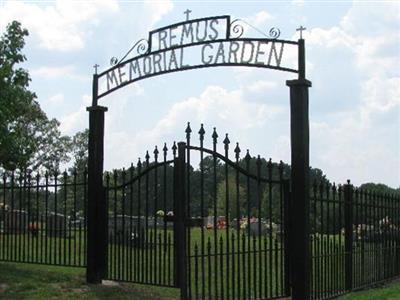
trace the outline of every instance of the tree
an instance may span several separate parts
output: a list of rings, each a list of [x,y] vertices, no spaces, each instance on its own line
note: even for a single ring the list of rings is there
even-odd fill
[[[77,132],[72,138],[70,150],[72,157],[74,161],[73,168],[77,170],[78,172],[82,172],[86,169],[88,160],[88,143],[89,131],[90,130],[86,129],[85,130],[81,132]]]
[[[4,34],[0,39],[0,166],[5,169],[13,170],[17,168],[24,170],[29,169],[36,170],[40,168],[45,168],[56,171],[61,163],[68,160],[67,154],[68,150],[69,138],[60,134],[59,123],[56,119],[49,120],[36,100],[36,95],[28,89],[30,80],[29,74],[25,69],[16,67],[27,59],[21,52],[25,44],[24,38],[28,35],[28,31],[21,28],[20,22],[14,21],[8,25]]]
[[[217,192],[217,211],[218,215],[227,217],[228,220],[231,220],[235,218],[240,217],[245,214],[246,209],[246,205],[245,205],[247,197],[246,196],[245,190],[241,185],[237,183],[235,178],[233,176],[229,176],[227,182],[225,179],[218,183]],[[226,216],[226,205],[227,198],[228,196],[228,204],[229,208],[228,210],[229,216]],[[226,184],[228,182],[228,189],[227,191]],[[236,210],[239,205],[239,212]]]

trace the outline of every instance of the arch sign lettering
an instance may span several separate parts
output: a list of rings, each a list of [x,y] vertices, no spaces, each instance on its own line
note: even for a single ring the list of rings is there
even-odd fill
[[[291,287],[293,299],[310,299],[309,210],[309,139],[308,92],[311,82],[305,79],[305,48],[302,36],[303,26],[297,29],[300,33],[300,38],[296,41],[280,39],[280,30],[272,28],[265,33],[243,20],[237,19],[231,21],[231,17],[226,15],[189,20],[190,10],[186,10],[186,21],[173,24],[149,32],[148,38],[140,40],[120,59],[112,58],[110,68],[98,74],[96,64],[93,79],[93,97],[92,106],[87,108],[89,112],[88,201],[87,219],[88,233],[87,256],[87,281],[91,283],[100,283],[107,275],[107,206],[103,183],[104,131],[104,115],[108,108],[98,105],[98,100],[121,88],[139,80],[163,74],[187,70],[223,66],[238,66],[264,68],[295,73],[298,77],[285,83],[290,87],[290,125],[291,147],[291,194],[295,199],[290,205],[293,237],[290,247],[297,250],[290,252]],[[257,38],[245,37],[250,28],[263,36]]]
[[[150,77],[167,73],[193,69],[222,66],[241,66],[273,69],[295,73],[299,73],[296,57],[298,52],[299,42],[279,39],[280,33],[279,29],[271,28],[267,34],[255,29],[265,37],[259,38],[251,38],[243,37],[248,29],[253,26],[239,19],[231,21],[231,17],[227,15],[189,20],[164,27],[149,32],[148,39],[140,39],[120,61],[116,58],[111,59],[112,67],[97,75],[98,84],[97,99],[105,96],[122,87],[139,80]],[[127,57],[136,51],[137,55],[130,58]]]

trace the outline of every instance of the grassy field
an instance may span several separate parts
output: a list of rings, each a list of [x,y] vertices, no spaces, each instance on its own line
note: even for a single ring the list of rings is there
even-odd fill
[[[400,300],[400,284],[398,281],[372,289],[351,293],[341,297],[337,300]]]
[[[179,294],[177,289],[159,288],[140,285],[123,283],[115,285],[89,285],[85,284],[85,270],[81,268],[71,268],[28,264],[6,263],[0,263],[0,299],[64,299],[123,299],[146,300],[150,299],[159,300],[167,300],[178,299]]]
[[[228,239],[226,230],[218,230],[216,237],[213,230],[204,230],[204,239],[202,240],[201,229],[194,227],[191,231],[191,250],[189,260],[189,279],[192,284],[189,288],[189,294],[194,295],[246,295],[258,297],[269,297],[283,295],[283,255],[281,243],[274,239],[270,240],[268,235],[261,237],[252,237],[242,234],[238,235],[234,229],[229,231]],[[172,286],[174,281],[174,258],[173,235],[172,230],[167,230],[166,235],[159,229],[157,234],[153,231],[149,231],[143,244],[138,246],[129,245],[129,241],[117,238],[110,241],[109,246],[109,270],[108,279],[146,283],[153,283]],[[75,232],[67,238],[51,237],[40,235],[36,237],[25,235],[0,235],[0,259],[15,261],[34,262],[61,265],[84,265],[84,234],[80,232]],[[169,238],[167,246],[163,237]]]
[[[146,300],[150,299],[157,300],[171,300],[179,298],[179,292],[175,289],[163,288],[133,284],[124,283],[103,285],[89,285],[85,284],[85,273],[84,269],[78,268],[69,268],[61,267],[14,263],[0,263],[0,299],[36,299],[40,300],[45,299],[117,299]],[[396,282],[373,289],[353,293],[340,297],[339,300],[393,300],[400,299],[400,282]]]
[[[268,234],[260,238],[242,234],[238,235],[233,229],[229,233],[229,242],[225,230],[218,230],[215,237],[213,230],[204,230],[204,240],[200,228],[192,228],[191,233],[191,249],[189,261],[190,296],[211,295],[243,295],[259,298],[270,298],[284,295],[284,273],[283,246],[280,241],[274,238],[270,241]],[[143,245],[129,245],[129,241],[111,240],[109,246],[109,272],[108,279],[121,281],[131,281],[139,283],[153,283],[172,286],[174,281],[174,269],[173,236],[172,231],[167,230],[166,241],[162,230],[158,230],[156,234],[150,230]],[[57,264],[84,265],[84,233],[76,232],[65,238],[40,236],[36,237],[19,235],[0,235],[0,259]],[[313,263],[312,289],[314,297],[318,295],[327,297],[336,294],[344,289],[344,244],[340,236],[320,236],[314,240],[312,245]],[[353,258],[355,277],[353,286],[361,286],[365,283],[375,282],[394,274],[397,254],[391,250],[385,252],[381,244],[366,244],[365,249],[355,248]],[[318,274],[325,274],[324,278]]]

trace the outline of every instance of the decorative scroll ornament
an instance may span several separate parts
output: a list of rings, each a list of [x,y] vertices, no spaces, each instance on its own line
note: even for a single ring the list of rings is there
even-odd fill
[[[243,25],[238,22],[242,22],[244,21],[240,19],[236,19],[232,21],[230,25],[231,30],[230,35],[231,38],[240,38],[243,34],[244,33],[244,29]]]
[[[273,39],[277,39],[279,38],[281,33],[279,29],[280,28],[272,27],[269,31],[269,37]]]
[[[118,58],[114,57],[113,56],[110,60],[110,65],[113,66],[118,64]]]
[[[244,23],[245,25],[250,27],[262,35],[268,38],[274,39],[278,39],[279,38],[281,33],[279,29],[280,28],[274,27],[270,28],[268,35],[259,29],[244,20],[240,19],[236,19],[231,22],[230,27],[231,25],[230,36],[232,38],[240,38],[244,34],[245,28],[240,22]]]
[[[115,57],[112,57],[110,61],[110,65],[113,66],[118,65],[116,64],[121,64],[130,53],[136,48],[136,51],[138,55],[143,55],[147,53],[150,49],[149,48],[149,44],[148,40],[144,39],[140,39],[142,40],[137,41],[123,57],[123,58],[119,60]]]

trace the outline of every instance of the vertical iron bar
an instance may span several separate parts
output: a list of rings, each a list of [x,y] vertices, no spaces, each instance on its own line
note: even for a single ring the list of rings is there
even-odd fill
[[[204,137],[205,131],[202,123],[199,131],[200,147],[200,207],[201,213],[200,215],[202,220],[201,233],[201,248],[200,252],[201,258],[201,283],[202,281],[201,299],[204,299],[205,295],[205,281],[206,283],[205,274],[205,263],[204,259],[205,255],[205,248],[204,225],[204,219],[205,215],[204,208],[204,154],[203,150],[204,142]]]
[[[262,235],[261,218],[261,207],[262,209],[261,199],[261,159],[259,154],[256,161],[256,171],[257,177],[256,188],[257,190],[256,197],[258,208],[258,229],[257,227],[258,235],[258,283],[259,281],[258,297],[261,298],[262,296],[262,263],[261,256],[262,258],[261,247],[262,245],[261,240]],[[273,201],[270,198],[269,201]],[[257,281],[256,279],[255,277],[255,281]],[[270,185],[270,183],[267,184]],[[256,251],[256,249],[253,250]]]
[[[251,251],[253,259],[253,289],[254,297],[256,300],[257,296],[257,239],[256,235],[253,235],[252,244],[252,251]],[[258,263],[259,265],[259,262]],[[251,294],[250,295],[251,297]]]
[[[353,187],[348,179],[346,186],[344,184],[344,190],[345,212],[345,244],[346,260],[345,267],[346,265],[345,274],[346,290],[349,291],[352,289],[353,284],[352,280],[353,280],[352,272],[353,274],[353,255],[352,255],[353,237]]]
[[[126,179],[126,171],[124,167],[122,170],[122,192],[121,202],[122,220],[122,227],[121,242],[119,245],[121,252],[121,261],[122,265],[120,265],[122,277],[119,279],[126,280],[127,271],[126,252],[126,241],[127,237],[126,232],[126,206],[125,208],[126,202],[126,185],[125,187]]]
[[[26,261],[29,262],[33,262],[32,258],[33,256],[33,251],[32,251],[34,247],[33,242],[33,237],[34,223],[32,220],[31,216],[32,212],[31,207],[31,174],[32,173],[28,172],[27,177],[27,191],[28,207],[27,209],[28,213],[28,217],[26,226],[27,230],[27,257]]]
[[[199,271],[198,260],[198,249],[197,242],[195,242],[194,249],[194,258],[195,264],[194,268],[195,278],[194,277],[195,285],[195,299],[198,300],[199,298],[199,285],[198,281],[199,281],[198,275]],[[204,297],[204,294],[203,295]]]
[[[330,238],[330,229],[331,225],[330,214],[330,194],[329,185],[325,184],[326,203],[327,207],[327,211],[326,232],[326,245],[325,254],[327,258],[327,262],[326,262],[325,266],[328,270],[326,273],[327,284],[326,287],[327,291],[327,295],[330,296],[331,294],[331,259]]]
[[[76,231],[77,219],[76,220],[77,212],[77,172],[75,168],[73,171],[73,217],[74,221],[73,234],[73,260],[73,265],[76,266],[77,266],[77,264],[76,259],[78,255],[77,250],[77,235]],[[108,212],[108,207],[107,210]],[[79,222],[80,224],[80,219]],[[80,251],[79,254],[80,256]]]
[[[153,280],[154,279],[153,283],[157,283],[157,248],[158,250],[157,243],[157,225],[158,197],[158,168],[154,168],[154,205],[153,209],[154,223],[154,237],[153,235],[154,240],[153,247],[152,247],[154,255],[153,261],[154,265],[153,267],[154,276]],[[154,152],[153,151],[154,157],[154,163],[157,164],[158,162],[158,154],[159,152],[156,145]]]
[[[217,141],[218,135],[216,131],[216,128],[214,126],[212,135],[213,141],[213,200],[214,216],[213,220],[214,254],[215,259],[214,270],[214,281],[215,285],[214,288],[215,288],[214,292],[217,298],[218,294],[218,259],[217,261],[218,255],[217,257],[218,251],[218,241],[217,234],[218,230],[217,225],[217,159],[216,155],[217,151]]]
[[[186,168],[186,173],[187,187],[186,192],[187,198],[185,203],[186,203],[187,210],[186,217],[190,219],[191,217],[191,180],[190,176],[191,176],[190,170],[191,165],[190,152],[189,145],[190,147],[190,140],[192,129],[191,131],[190,122],[188,122],[186,130],[185,129],[186,134],[186,138],[187,152],[186,157],[187,161]],[[191,284],[192,280],[191,278],[192,274],[190,261],[187,265],[187,274],[188,278],[187,279],[188,285],[187,290],[188,294],[188,298],[191,298]],[[185,228],[187,235],[187,251],[186,255],[188,259],[191,254],[191,228]],[[179,143],[178,146],[179,149]]]
[[[62,224],[58,222],[58,215],[60,215],[60,220],[61,218],[62,212],[61,214],[62,208],[62,195],[58,196],[59,185],[58,184],[58,177],[59,173],[57,171],[55,174],[55,183],[54,187],[55,201],[55,213],[53,221],[54,226],[55,238],[55,246],[54,259],[54,263],[57,264],[57,257],[58,259],[58,264],[61,264],[62,246],[62,236],[61,232],[62,228],[61,229]],[[60,213],[58,212],[58,208],[60,209]],[[57,253],[57,248],[58,250],[58,256]],[[57,202],[60,201],[59,203]]]
[[[172,281],[171,274],[171,235],[169,234],[168,233],[167,248],[168,254],[167,252],[168,262],[167,264],[168,268],[168,273],[167,271],[168,277],[168,282],[170,285]]]
[[[237,246],[237,298],[240,298],[241,292],[241,286],[240,277],[241,273],[240,262],[241,264],[240,255],[240,250],[241,252],[240,243],[240,238],[241,220],[240,193],[239,172],[237,168],[236,170],[236,216],[237,220],[236,224]],[[236,165],[239,166],[239,162],[240,152],[239,143],[237,143],[235,150]]]
[[[246,180],[247,200],[247,266],[248,266],[246,275],[247,279],[248,296],[251,297],[251,248],[250,229],[251,215],[250,208],[251,202],[250,193],[250,180],[249,176],[246,176]],[[251,157],[249,153],[248,149],[245,158],[246,167],[246,171],[249,175],[250,167],[250,163]]]
[[[208,283],[208,295],[210,299],[212,296],[212,278],[211,259],[211,239],[212,238],[208,237],[207,246],[207,255],[208,277],[207,275]],[[215,264],[216,260],[214,258],[214,264]],[[216,258],[216,255],[213,257]]]
[[[49,188],[48,181],[48,174],[46,170],[45,177],[45,219],[44,221],[46,225],[45,226],[45,261],[46,263],[50,263],[50,260],[48,255],[51,255],[51,246],[51,242],[49,243],[49,230],[50,229],[48,225],[48,201],[49,195],[48,186]],[[48,243],[49,245],[50,244],[50,251],[48,251]]]
[[[246,240],[245,233],[243,233],[242,236],[242,243],[241,247],[242,253],[242,260],[243,272],[242,277],[243,285],[242,283],[243,289],[243,299],[245,300],[247,297],[247,292],[246,287],[247,283],[246,280],[248,276],[248,274],[246,274]]]
[[[111,209],[110,200],[108,199],[112,198],[110,196],[111,191],[110,188],[110,176],[109,172],[106,172],[106,192],[107,212],[108,225],[107,228],[107,246],[109,250],[107,252],[107,266],[108,274],[107,272],[108,277],[106,278],[112,278],[113,257],[114,256],[113,247],[113,241],[110,236],[112,233],[110,226],[110,222],[109,221],[111,216],[110,212],[112,208]],[[80,228],[79,226],[79,230],[81,230]],[[81,223],[80,221],[79,224]]]
[[[285,273],[284,260],[284,235],[282,235],[282,233],[284,234],[284,227],[285,223],[284,216],[284,202],[283,179],[283,163],[284,162],[280,161],[279,166],[279,215],[280,223],[279,234],[280,250],[279,248],[280,256],[280,267],[279,265],[280,271],[280,296],[284,296],[286,295],[285,290],[285,276],[284,271]],[[264,247],[264,252],[266,249],[266,247]]]
[[[20,170],[19,181],[19,187],[18,185],[19,193],[19,208],[18,217],[19,223],[17,228],[16,228],[18,235],[18,257],[17,261],[20,262],[22,261],[22,249],[23,245],[22,238],[23,233],[22,214],[22,199],[23,197],[22,190],[24,186],[22,182],[23,182],[23,179],[21,171]]]
[[[231,259],[232,271],[231,269],[232,275],[231,279],[232,283],[232,289],[231,287],[232,292],[231,297],[232,295],[232,299],[236,299],[236,292],[235,281],[235,277],[234,275],[236,270],[235,269],[235,241],[234,232],[232,232],[231,235]]]
[[[149,173],[148,171],[145,175],[145,236],[144,234],[145,242],[145,250],[146,248],[145,255],[145,282],[149,284],[149,250],[148,252],[149,246],[149,226],[148,222],[149,216]],[[149,160],[150,156],[147,150],[145,158],[145,161],[146,171],[149,167]]]
[[[12,235],[11,242],[14,246],[14,248],[17,243],[16,244],[16,239],[15,220],[14,204],[15,196],[14,192],[15,186],[15,184],[14,171],[12,171],[11,184],[11,217],[10,215],[11,221],[11,233]],[[18,251],[11,251],[11,261],[15,260],[16,258],[16,252]]]
[[[134,175],[134,169],[133,164],[132,162],[129,170],[130,180],[130,185],[129,183],[130,188],[129,203],[130,201],[129,212],[129,262],[128,266],[129,270],[129,281],[132,281],[133,279],[134,262],[133,261],[133,251],[136,251],[136,245],[135,248],[133,244],[134,240],[136,242],[137,237],[135,233],[133,231],[133,224],[135,220],[134,218],[133,211],[133,185],[134,183],[132,182]]]
[[[165,142],[163,150],[163,163],[164,161],[163,168],[163,207],[164,213],[166,216],[167,212],[167,168],[166,161],[167,153],[168,149]],[[163,256],[163,284],[166,284],[166,270],[167,268],[166,261],[167,255],[166,257],[167,251],[167,223],[164,219],[163,226],[163,235],[164,239]]]
[[[190,288],[191,281],[187,279],[187,262],[188,258],[187,255],[186,232],[185,224],[187,216],[187,207],[188,205],[186,195],[186,156],[185,158],[186,150],[186,145],[183,141],[178,144],[178,157],[175,161],[175,179],[174,177],[175,186],[174,213],[176,217],[175,224],[175,231],[174,235],[176,250],[175,264],[176,268],[176,285],[181,289],[181,300],[186,300],[188,297],[188,285]]]
[[[226,295],[228,300],[230,299],[230,258],[229,253],[230,249],[229,236],[230,213],[229,208],[230,210],[229,199],[229,180],[228,176],[229,174],[228,169],[228,165],[229,164],[225,163],[225,212],[226,216],[225,217],[226,223],[225,227],[226,245]],[[229,141],[228,134],[226,134],[226,136],[223,142],[224,144],[225,154],[225,158],[228,160]]]
[[[223,264],[224,266],[223,259],[223,239],[221,234],[219,241],[219,257],[220,269],[219,267],[220,273],[220,291],[221,291],[220,295],[220,299],[225,299],[224,296],[224,271]]]
[[[63,175],[63,179],[64,183],[63,182],[64,194],[64,223],[63,225],[64,227],[61,233],[61,235],[64,241],[63,248],[63,264],[66,265],[67,256],[67,238],[69,239],[67,232],[68,232],[67,225],[67,216],[68,218],[67,211],[67,175],[66,170]],[[68,252],[69,254],[68,255],[70,255],[70,251]]]
[[[118,211],[117,202],[117,191],[116,186],[118,185],[117,178],[117,172],[115,169],[114,172],[113,176],[114,182],[114,231],[114,235],[113,233],[114,241],[114,279],[120,279],[119,272],[120,261],[119,242],[118,229],[117,231],[118,226],[117,222],[117,209]]]
[[[142,217],[141,213],[142,209],[141,204],[141,190],[142,164],[140,160],[139,158],[137,166],[138,181],[138,236],[138,247],[139,247],[137,259],[138,281],[143,283],[144,279],[144,246],[144,237],[142,227],[141,225],[142,221]]]

